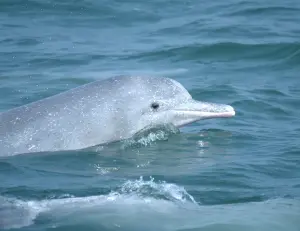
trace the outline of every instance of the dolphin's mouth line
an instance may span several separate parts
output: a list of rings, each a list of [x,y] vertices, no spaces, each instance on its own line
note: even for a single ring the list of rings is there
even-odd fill
[[[217,112],[205,111],[197,110],[175,109],[172,111],[174,111],[186,117],[190,117],[190,116],[194,117],[211,118],[223,118],[231,117],[235,116],[235,112],[234,110],[230,111],[226,111],[222,112],[223,111]]]

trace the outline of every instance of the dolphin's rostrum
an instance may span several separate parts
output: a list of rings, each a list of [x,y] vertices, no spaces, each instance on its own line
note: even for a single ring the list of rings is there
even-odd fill
[[[208,103],[194,100],[185,88],[178,82],[169,78],[130,76],[119,76],[93,82],[47,98],[0,113],[0,156],[5,156],[32,152],[36,152],[80,149],[129,138],[146,127],[164,124],[172,124],[177,127],[183,126],[196,121],[210,118],[231,117],[235,115],[234,109],[230,105]]]

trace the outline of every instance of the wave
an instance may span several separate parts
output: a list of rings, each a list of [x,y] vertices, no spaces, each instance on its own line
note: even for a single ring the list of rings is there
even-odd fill
[[[154,182],[154,180],[147,181],[142,179],[125,182],[120,188],[106,195],[100,195],[81,197],[75,197],[71,196],[53,199],[35,200],[26,201],[14,198],[0,197],[0,228],[5,229],[37,226],[40,228],[58,228],[75,227],[79,225],[85,230],[84,225],[89,227],[93,225],[98,228],[100,227],[104,230],[116,228],[121,228],[127,230],[183,230],[207,228],[232,229],[236,226],[245,230],[265,230],[265,228],[296,230],[300,225],[298,217],[300,210],[300,201],[295,199],[272,199],[265,201],[248,203],[217,205],[202,205],[196,202],[190,194],[188,194],[184,188],[177,185],[164,182]]]
[[[268,43],[254,44],[248,43],[226,42],[219,42],[221,43],[203,44],[193,44],[171,47],[164,47],[154,50],[141,52],[130,55],[125,55],[119,58],[125,59],[129,59],[152,60],[166,59],[179,60],[196,60],[200,61],[213,60],[217,61],[236,60],[255,60],[256,62],[261,59],[271,61],[277,61],[285,63],[300,61],[300,43]]]
[[[244,9],[240,9],[225,15],[236,16],[248,16],[252,15],[273,14],[279,14],[279,13],[283,14],[298,13],[300,10],[299,8],[292,7],[286,6],[273,6],[268,5],[260,7],[255,6],[251,7],[248,7]]]
[[[267,89],[260,88],[262,89],[255,89],[250,91],[251,93],[256,94],[257,94],[269,97],[284,97],[289,96],[281,90],[275,89],[271,89],[265,88]]]
[[[184,188],[176,185],[164,182],[155,183],[153,177],[148,181],[144,181],[142,177],[138,180],[132,181],[131,180],[127,181],[118,189],[106,195],[81,197],[74,197],[70,195],[65,199],[66,195],[61,196],[64,198],[53,199],[35,200],[24,201],[16,198],[0,197],[0,228],[8,229],[13,228],[20,228],[34,224],[36,219],[40,216],[47,214],[50,216],[60,215],[55,219],[62,219],[63,216],[85,212],[98,212],[100,217],[111,210],[116,210],[118,217],[120,212],[134,212],[143,206],[160,210],[160,206],[165,206],[170,207],[186,203],[192,205],[197,206],[196,202],[192,196],[186,192]]]
[[[38,21],[46,21],[51,22],[55,21],[55,25],[62,25],[68,27],[75,22],[78,27],[82,26],[86,28],[90,27],[94,27],[94,20],[101,24],[101,29],[121,26],[124,27],[130,27],[135,24],[140,24],[146,21],[158,21],[159,17],[151,10],[146,10],[137,6],[133,3],[128,2],[124,3],[117,1],[101,1],[87,0],[79,1],[75,0],[67,1],[51,0],[53,1],[41,0],[27,0],[25,4],[23,0],[17,0],[11,1],[5,0],[0,2],[0,12],[15,14],[18,17],[25,15],[29,15],[32,17],[38,18]],[[59,16],[63,16],[65,20],[57,20]],[[12,26],[9,22],[7,26]]]
[[[265,100],[246,99],[244,100],[235,101],[232,105],[242,111],[247,111],[247,113],[251,113],[256,114],[259,116],[261,115],[256,113],[258,113],[262,111],[264,112],[264,116],[270,115],[270,116],[274,115],[279,116],[287,116],[291,115],[290,111],[278,105],[273,105],[272,103],[268,102]]]
[[[67,11],[71,14],[73,13],[84,12],[88,9],[89,10],[96,10],[95,7],[95,1],[86,0],[82,1],[78,1],[74,0],[72,1],[61,1],[55,0],[51,1],[41,0],[27,0],[25,4],[24,1],[20,0],[16,0],[12,1],[8,0],[1,1],[0,8],[3,11],[15,11],[17,12],[21,10],[24,13],[33,11],[37,13],[47,13],[51,11],[57,12],[58,13],[61,11]],[[105,12],[105,8],[102,8],[103,12]]]

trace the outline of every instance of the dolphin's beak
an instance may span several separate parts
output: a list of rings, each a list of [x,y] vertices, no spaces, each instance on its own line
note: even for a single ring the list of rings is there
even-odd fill
[[[176,117],[175,121],[175,126],[182,126],[199,120],[215,118],[226,118],[235,116],[235,112],[234,108],[229,105],[223,104],[218,104],[206,102],[202,102],[194,100],[192,100],[180,105],[173,110],[175,113],[175,117]]]

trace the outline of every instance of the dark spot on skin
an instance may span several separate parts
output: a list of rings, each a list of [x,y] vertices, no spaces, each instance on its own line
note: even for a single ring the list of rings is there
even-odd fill
[[[157,110],[159,108],[159,104],[157,102],[153,102],[151,105],[151,108]]]

